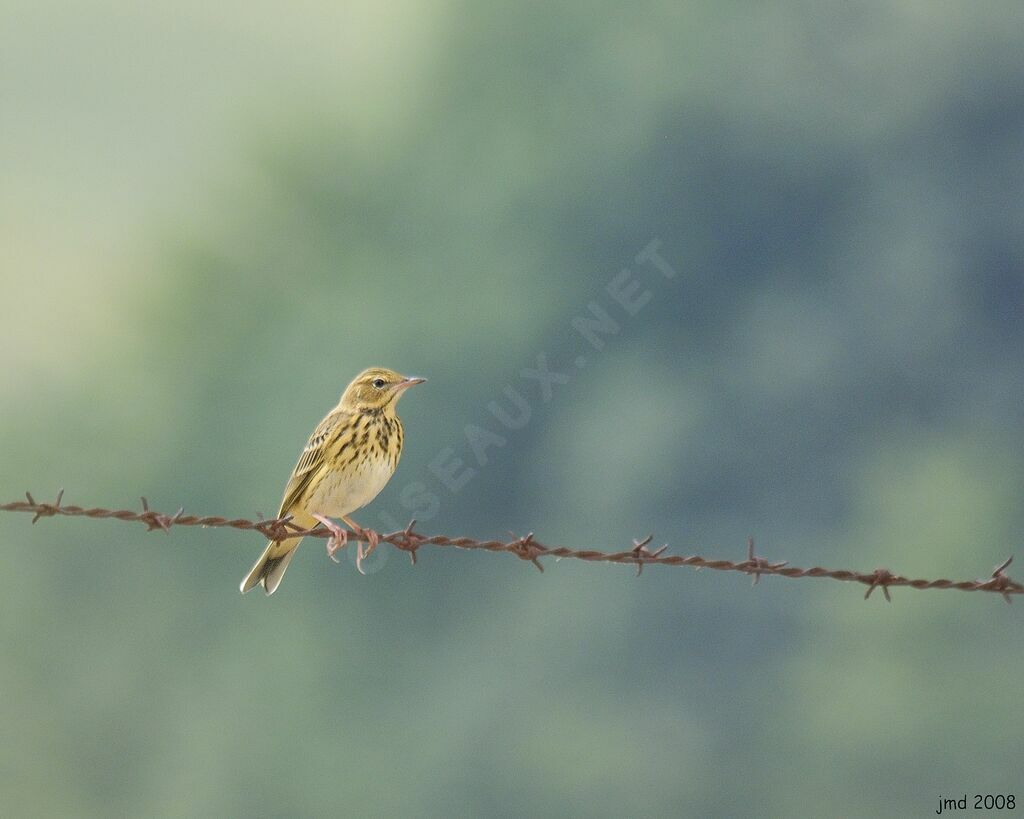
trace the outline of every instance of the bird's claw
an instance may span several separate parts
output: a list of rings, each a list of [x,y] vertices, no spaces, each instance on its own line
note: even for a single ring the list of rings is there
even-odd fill
[[[331,532],[331,536],[326,545],[326,551],[329,558],[336,563],[342,562],[335,556],[336,552],[345,547],[348,541],[349,532],[341,527],[325,516],[314,514],[311,516],[322,524]]]
[[[363,560],[369,557],[379,544],[380,540],[379,534],[373,530],[369,529],[361,529],[359,534],[366,539],[368,548],[364,550],[362,541],[358,544],[357,551],[356,566],[360,574],[366,574],[362,567]]]
[[[363,561],[370,556],[380,543],[380,535],[372,529],[365,529],[350,523],[352,532],[359,540],[357,546],[356,567],[361,574],[366,575],[362,565]],[[347,545],[350,535],[349,531],[339,526],[333,521],[325,516],[317,514],[311,516],[326,527],[331,534],[326,546],[327,555],[333,562],[340,563],[335,554]],[[364,539],[367,544],[364,550]]]
[[[340,539],[335,537],[330,538],[327,544],[326,549],[328,557],[334,562],[340,564],[341,562],[335,555],[337,551],[343,548],[347,545],[347,531],[342,530],[342,535]]]

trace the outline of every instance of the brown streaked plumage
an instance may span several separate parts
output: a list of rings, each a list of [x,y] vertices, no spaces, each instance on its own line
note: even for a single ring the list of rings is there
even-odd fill
[[[371,552],[377,543],[376,533],[360,529],[348,516],[374,499],[395,472],[405,439],[402,424],[396,412],[397,401],[408,387],[423,382],[423,378],[407,378],[389,369],[371,368],[362,372],[347,386],[338,403],[318,425],[310,437],[286,487],[278,516],[291,515],[294,525],[310,530],[319,521],[329,528],[334,536],[327,546],[329,556],[346,543],[347,533],[328,519],[340,516],[352,529],[366,536]],[[271,541],[240,585],[241,592],[246,593],[260,584],[268,596],[276,590],[302,538],[292,538],[282,541]],[[358,567],[365,556],[360,546]]]

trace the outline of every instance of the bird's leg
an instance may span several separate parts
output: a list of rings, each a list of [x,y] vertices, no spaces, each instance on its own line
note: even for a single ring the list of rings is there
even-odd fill
[[[341,562],[334,556],[336,552],[347,545],[349,532],[339,526],[326,516],[315,513],[311,516],[322,524],[330,531],[332,536],[328,541],[326,547],[327,554],[332,561],[339,563]]]
[[[362,567],[362,562],[375,550],[379,543],[380,539],[379,534],[374,530],[362,528],[348,517],[343,515],[342,518],[357,535],[358,537],[363,538],[367,541],[368,548],[364,551],[361,541],[357,546],[356,568],[362,574],[366,574]]]

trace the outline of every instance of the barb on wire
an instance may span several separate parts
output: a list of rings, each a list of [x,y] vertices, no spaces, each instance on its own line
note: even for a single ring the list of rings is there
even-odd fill
[[[792,578],[823,578],[846,582],[856,582],[868,587],[864,596],[867,600],[876,588],[880,588],[886,600],[891,602],[891,587],[907,587],[920,590],[947,589],[997,593],[1009,604],[1013,595],[1024,594],[1024,584],[1010,578],[1006,571],[1014,558],[1009,558],[994,569],[988,578],[977,580],[911,579],[880,568],[867,573],[818,567],[804,568],[789,566],[787,561],[772,562],[755,554],[753,538],[748,539],[746,560],[737,561],[667,554],[668,543],[653,551],[648,549],[654,535],[634,541],[631,549],[615,552],[544,545],[536,539],[533,532],[507,542],[440,535],[422,535],[414,530],[416,521],[412,520],[404,529],[380,535],[379,540],[409,554],[411,563],[416,564],[418,550],[423,546],[509,553],[530,562],[543,573],[542,558],[550,557],[635,566],[638,577],[646,565],[682,566],[743,573],[753,576],[753,586],[765,575]],[[323,527],[304,529],[295,524],[290,515],[275,519],[250,519],[187,515],[182,508],[170,516],[150,509],[146,498],[141,498],[142,511],[88,508],[62,504],[64,492],[62,488],[53,503],[38,502],[26,491],[27,500],[0,504],[0,511],[26,512],[34,515],[32,524],[44,517],[64,516],[142,522],[149,531],[161,530],[167,533],[175,526],[225,527],[256,531],[269,540],[280,540],[298,536],[324,538],[331,536]],[[360,541],[366,538],[365,532],[355,532],[350,540]]]
[[[748,558],[746,562],[750,568],[744,569],[753,576],[752,586],[757,585],[759,582],[763,573],[777,570],[787,565],[789,561],[784,561],[772,563],[763,558],[757,557],[754,550],[754,541],[753,537],[748,537]]]
[[[653,552],[645,548],[653,539],[653,534],[650,534],[642,540],[633,539],[634,547],[632,551],[636,565],[636,576],[639,577],[642,572],[645,561],[645,559],[662,555],[668,548],[668,543],[665,544]]]

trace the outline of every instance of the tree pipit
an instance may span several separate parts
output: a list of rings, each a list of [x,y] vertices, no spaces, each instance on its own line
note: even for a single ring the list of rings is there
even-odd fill
[[[364,530],[352,521],[349,515],[372,501],[389,481],[397,466],[403,446],[403,426],[396,412],[396,403],[408,387],[424,382],[424,378],[406,377],[388,369],[372,368],[361,372],[346,388],[338,404],[319,424],[311,435],[286,487],[278,517],[292,514],[292,523],[304,529],[310,529],[319,521],[333,534],[327,545],[327,554],[337,562],[335,553],[347,543],[349,533],[333,522],[330,517],[340,517],[360,539],[367,540],[368,550],[359,543],[356,566],[362,574],[362,562],[377,546],[380,537],[371,530]],[[260,584],[268,596],[276,590],[300,542],[302,537],[270,542],[241,584],[240,589],[243,594]]]

